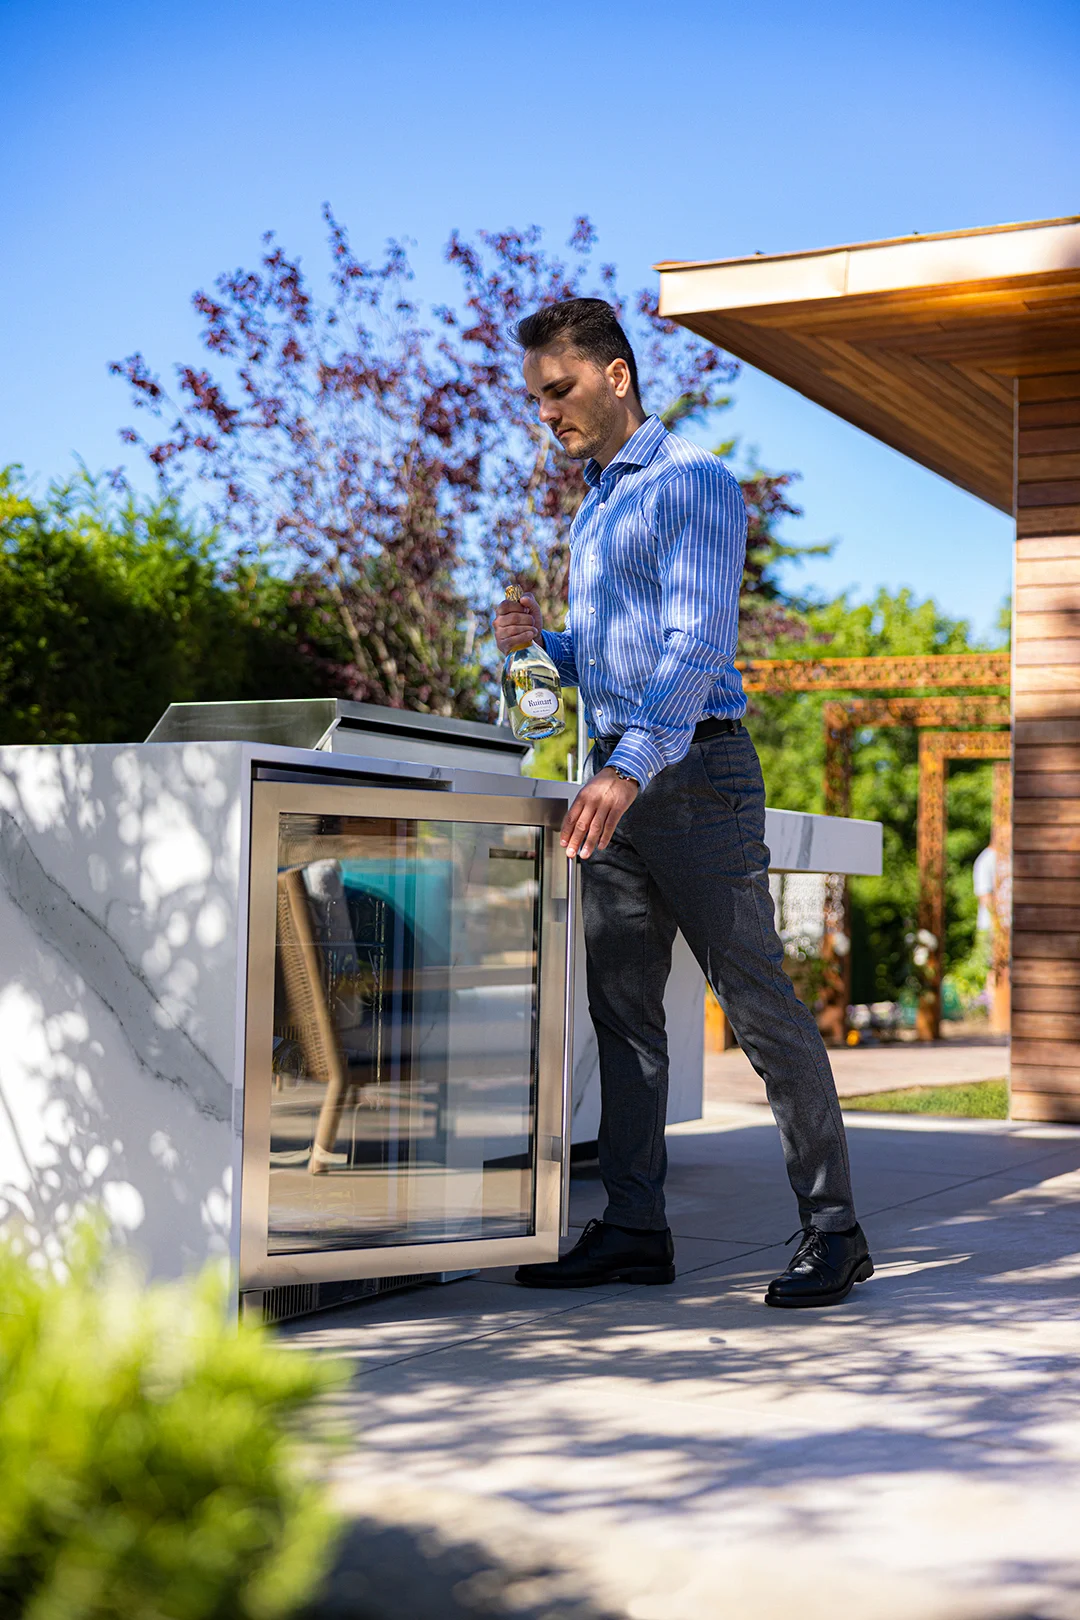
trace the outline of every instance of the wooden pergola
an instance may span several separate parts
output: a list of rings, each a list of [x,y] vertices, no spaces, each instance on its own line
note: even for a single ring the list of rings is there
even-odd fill
[[[1005,731],[922,731],[919,740],[919,801],[917,852],[920,887],[920,927],[936,940],[926,964],[926,985],[920,1009],[921,1036],[934,1039],[940,1031],[942,949],[945,924],[946,824],[946,765],[952,758],[995,761],[992,806],[992,845],[995,851],[997,873],[994,912],[1000,917],[1003,908],[1001,898],[1008,879],[1008,848],[1011,832],[1010,735]],[[1009,1029],[1009,939],[1012,920],[1007,915],[994,931],[992,968],[995,994],[994,1023],[998,1029]]]
[[[850,816],[853,739],[858,730],[907,725],[920,731],[917,839],[919,882],[919,929],[934,941],[920,970],[923,984],[916,1026],[919,1039],[934,1040],[940,1033],[946,874],[946,764],[950,758],[995,759],[992,836],[998,874],[994,899],[992,1028],[997,1032],[1009,1031],[1009,919],[1001,902],[1009,884],[1009,830],[1011,803],[1010,750],[1008,693],[965,692],[961,695],[931,695],[925,690],[937,684],[964,687],[1008,686],[1010,660],[1004,653],[933,656],[754,660],[740,666],[747,693],[923,690],[919,696],[832,699],[823,704],[825,813]],[[819,1024],[827,1038],[842,1039],[851,994],[851,951],[837,952],[837,939],[851,939],[850,906],[845,882],[838,878],[827,884],[823,953],[827,969]]]
[[[1013,730],[1012,833],[1012,1105],[1014,1118],[1080,1120],[1080,216],[772,256],[660,264],[660,312],[780,380],[1017,520],[1011,693]]]

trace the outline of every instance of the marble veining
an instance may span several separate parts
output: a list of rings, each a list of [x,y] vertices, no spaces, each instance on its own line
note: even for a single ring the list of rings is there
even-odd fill
[[[237,1016],[241,941],[243,748],[75,746],[0,749],[0,1211],[46,1253],[55,1253],[66,1229],[87,1204],[102,1210],[117,1241],[129,1244],[155,1275],[174,1275],[235,1248],[233,1232],[239,1148],[233,1125],[234,1082],[238,1077]]]
[[[0,809],[0,877],[12,902],[22,912],[44,944],[54,950],[85,979],[88,987],[114,1017],[138,1063],[157,1080],[188,1092],[199,1111],[220,1122],[232,1119],[231,1084],[187,1032],[168,1019],[157,994],[141,971],[128,961],[115,939],[65,888],[47,873],[11,813]]]

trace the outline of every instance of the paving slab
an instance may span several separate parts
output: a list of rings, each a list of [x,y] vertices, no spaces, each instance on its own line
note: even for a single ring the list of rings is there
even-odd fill
[[[282,1339],[352,1359],[357,1372],[334,1406],[355,1443],[335,1467],[334,1489],[354,1519],[353,1553],[344,1555],[328,1615],[446,1617],[470,1613],[571,1620],[767,1620],[797,1612],[801,1620],[1080,1620],[1080,1130],[866,1117],[850,1132],[853,1164],[864,1193],[878,1273],[837,1310],[780,1312],[763,1308],[764,1287],[783,1263],[791,1206],[772,1126],[761,1108],[736,1107],[670,1133],[673,1226],[693,1229],[678,1241],[680,1276],[672,1287],[524,1294],[504,1272],[290,1324]],[[399,1589],[405,1568],[447,1571],[439,1596]],[[596,1206],[597,1186],[576,1182],[572,1217],[580,1224]],[[738,1226],[761,1242],[732,1241],[733,1193],[743,1205]]]

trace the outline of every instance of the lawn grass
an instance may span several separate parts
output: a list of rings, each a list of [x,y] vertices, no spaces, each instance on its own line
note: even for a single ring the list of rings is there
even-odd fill
[[[911,1113],[961,1117],[1006,1119],[1009,1111],[1008,1082],[1004,1078],[962,1085],[907,1088],[841,1099],[841,1107],[847,1111],[866,1111],[890,1113]]]

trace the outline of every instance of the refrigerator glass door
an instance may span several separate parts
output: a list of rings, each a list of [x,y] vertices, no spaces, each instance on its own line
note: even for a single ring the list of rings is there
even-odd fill
[[[563,1104],[567,865],[556,840],[560,806],[528,799],[255,782],[253,803],[241,1286],[494,1265],[557,1250]]]

